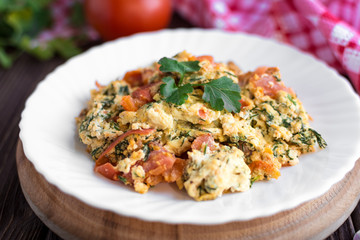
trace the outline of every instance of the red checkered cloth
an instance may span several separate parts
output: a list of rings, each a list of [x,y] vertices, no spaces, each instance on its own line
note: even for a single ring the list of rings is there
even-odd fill
[[[208,28],[219,28],[230,31],[241,31],[261,35],[266,37],[273,38],[292,44],[300,49],[311,53],[324,61],[341,72],[347,74],[351,80],[356,90],[360,93],[360,34],[356,31],[360,31],[360,0],[174,0],[176,10],[185,18],[197,26]]]

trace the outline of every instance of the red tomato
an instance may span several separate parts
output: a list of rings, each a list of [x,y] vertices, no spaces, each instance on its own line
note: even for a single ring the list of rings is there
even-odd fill
[[[205,134],[196,138],[193,142],[191,146],[192,149],[199,150],[203,151],[202,147],[206,146],[209,147],[210,150],[215,150],[216,148],[215,142],[213,136],[210,134]],[[204,146],[202,145],[205,144]]]
[[[118,37],[130,35],[138,32],[159,30],[167,26],[169,22],[172,13],[171,0],[85,0],[85,13],[88,21],[98,32],[104,40],[110,40],[118,38]]]
[[[111,180],[115,180],[114,181],[118,180],[118,176],[119,172],[116,168],[109,163],[105,163],[105,164],[99,166],[95,166],[94,171],[99,173],[105,177]]]

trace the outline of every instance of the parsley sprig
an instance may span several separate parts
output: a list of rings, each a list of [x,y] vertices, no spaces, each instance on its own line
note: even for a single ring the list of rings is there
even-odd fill
[[[175,82],[173,78],[168,76],[168,77],[163,78],[162,81],[166,83],[160,86],[160,92],[165,98],[166,96],[166,101],[169,102],[179,105],[183,104],[188,98],[188,93],[189,93],[193,92],[193,88],[191,84],[186,84],[182,86],[178,87]]]
[[[169,58],[164,57],[160,59],[158,63],[161,64],[160,69],[160,71],[165,72],[176,72],[180,74],[180,78],[179,85],[181,85],[186,72],[187,73],[194,72],[201,70],[200,69],[199,61],[195,61],[179,62],[176,60]]]
[[[222,77],[203,84],[191,84],[189,83],[182,85],[183,80],[186,73],[196,72],[200,70],[199,61],[195,61],[179,62],[176,60],[164,57],[158,62],[160,65],[160,71],[165,72],[174,72],[180,74],[180,79],[178,85],[176,83],[174,78],[170,76],[165,77],[161,80],[165,83],[160,86],[160,93],[165,97],[167,102],[173,103],[179,105],[184,104],[188,98],[188,94],[194,91],[194,87],[204,86],[204,92],[202,99],[210,104],[213,109],[220,111],[225,109],[230,112],[239,112],[242,104],[239,102],[241,98],[239,85],[234,83],[229,77]]]

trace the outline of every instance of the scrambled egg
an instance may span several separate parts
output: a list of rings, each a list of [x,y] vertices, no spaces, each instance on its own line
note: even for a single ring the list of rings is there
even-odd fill
[[[232,61],[226,64],[214,62],[211,56],[196,57],[184,51],[173,57],[178,61],[182,62],[199,60],[200,71],[184,74],[183,83],[198,84],[183,105],[177,105],[166,101],[159,91],[163,77],[171,76],[179,80],[177,73],[165,73],[159,70],[159,64],[155,63],[148,67],[128,72],[123,78],[112,82],[106,86],[97,85],[99,90],[91,90],[91,98],[86,109],[81,112],[77,122],[80,140],[87,145],[89,153],[96,162],[95,171],[112,180],[119,180],[134,187],[135,191],[145,193],[153,186],[162,182],[176,182],[180,189],[184,188],[191,197],[198,201],[214,199],[228,192],[248,191],[254,181],[267,180],[280,177],[280,167],[296,165],[301,154],[315,151],[316,142],[323,149],[327,144],[317,132],[309,127],[309,117],[295,93],[284,85],[278,68],[261,67],[252,72],[243,73]],[[225,76],[241,86],[241,110],[237,114],[225,110],[217,111],[201,98],[205,91],[200,85]]]

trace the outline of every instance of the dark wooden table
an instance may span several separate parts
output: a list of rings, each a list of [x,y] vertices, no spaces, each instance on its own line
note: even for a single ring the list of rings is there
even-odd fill
[[[16,145],[18,140],[19,129],[18,125],[23,108],[26,100],[41,80],[56,67],[66,61],[60,58],[55,58],[49,61],[41,62],[25,54],[22,55],[9,70],[0,69],[0,173],[0,239],[61,239],[46,226],[42,223],[29,206],[25,199],[20,186],[17,172],[15,156]],[[327,239],[336,239],[347,240],[352,239],[356,231],[360,230],[360,202],[351,215],[338,230],[337,230]],[[184,27],[191,27],[191,25],[175,14],[169,28]]]

